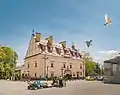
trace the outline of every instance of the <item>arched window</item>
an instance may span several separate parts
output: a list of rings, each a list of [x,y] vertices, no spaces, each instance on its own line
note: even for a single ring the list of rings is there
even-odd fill
[[[37,67],[37,63],[35,63],[35,67]]]
[[[80,72],[80,75],[82,75],[82,72]]]
[[[82,65],[80,65],[80,69],[82,69]]]
[[[22,77],[24,77],[24,73],[23,72]]]
[[[63,68],[66,68],[66,65],[64,63]]]
[[[54,67],[53,64],[54,63],[51,63],[51,67]]]
[[[72,68],[72,65],[70,65],[70,68]]]

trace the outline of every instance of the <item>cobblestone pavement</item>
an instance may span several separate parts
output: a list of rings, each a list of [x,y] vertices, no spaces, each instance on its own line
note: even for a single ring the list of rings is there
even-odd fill
[[[49,88],[45,89],[33,90],[27,90],[27,86],[28,84],[24,82],[15,82],[0,80],[0,95],[120,95],[120,85],[110,84],[104,84],[100,82],[91,82],[81,81],[77,81],[67,82],[67,87],[61,88]]]

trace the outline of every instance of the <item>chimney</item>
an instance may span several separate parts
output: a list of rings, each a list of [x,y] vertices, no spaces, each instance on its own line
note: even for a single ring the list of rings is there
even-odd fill
[[[36,32],[36,42],[40,42],[41,34],[41,33]]]
[[[51,46],[53,46],[53,36],[50,36],[48,41]]]
[[[63,41],[58,44],[61,44],[63,48],[66,48],[66,41]]]

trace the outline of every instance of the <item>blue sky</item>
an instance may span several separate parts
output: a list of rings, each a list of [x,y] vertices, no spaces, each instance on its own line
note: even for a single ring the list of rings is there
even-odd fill
[[[0,44],[4,45],[9,46],[15,50],[19,55],[19,63],[22,63],[25,55],[32,32],[33,28],[36,32],[38,32],[42,33],[42,36],[45,37],[52,35],[53,35],[55,40],[57,41],[61,41],[66,40],[69,47],[72,42],[76,43],[76,47],[82,50],[85,50],[90,52],[95,60],[99,62],[107,58],[107,54],[112,51],[116,52],[120,50],[120,45],[118,42],[120,39],[119,34],[120,36],[120,23],[119,19],[120,15],[119,11],[120,7],[119,5],[120,1],[118,0],[66,0],[0,0]],[[110,26],[106,27],[103,25],[104,21],[104,14],[107,13],[111,18],[113,22]],[[93,41],[93,45],[90,49],[86,48],[84,41],[86,40],[90,40],[91,38]]]

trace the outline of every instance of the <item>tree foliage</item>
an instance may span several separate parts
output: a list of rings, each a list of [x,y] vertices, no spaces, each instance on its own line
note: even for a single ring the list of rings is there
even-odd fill
[[[100,64],[96,63],[95,66],[96,64],[95,73],[100,75],[101,73],[101,71]]]
[[[8,47],[0,47],[0,78],[8,78],[14,74],[14,70],[17,62],[16,62],[18,58],[18,57],[17,53],[10,48]]]
[[[86,58],[84,59],[85,67],[86,76],[88,76],[94,73],[94,71],[96,67],[95,62],[94,63],[91,59],[90,61],[90,58]]]
[[[96,62],[95,63],[90,55],[90,53],[83,51],[84,57],[83,55],[85,67],[85,74],[86,76],[97,75],[103,75],[104,74],[103,67],[100,67],[100,64]]]

